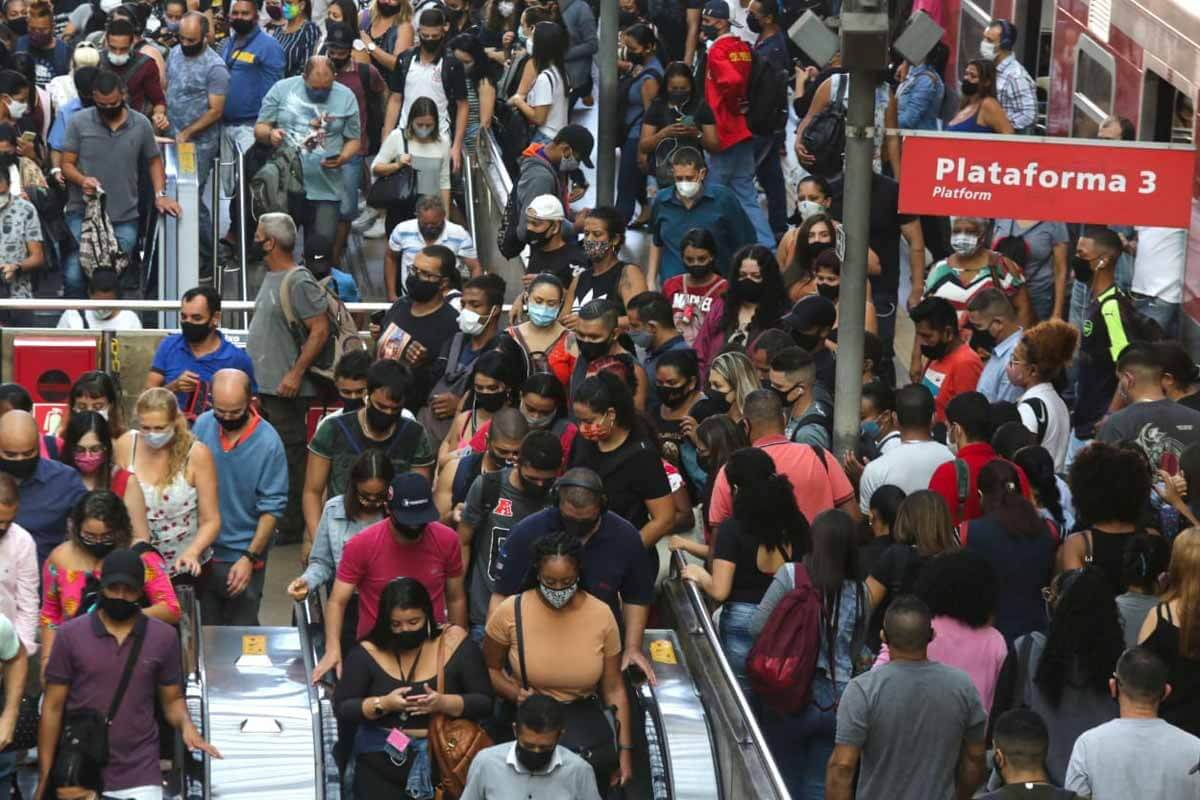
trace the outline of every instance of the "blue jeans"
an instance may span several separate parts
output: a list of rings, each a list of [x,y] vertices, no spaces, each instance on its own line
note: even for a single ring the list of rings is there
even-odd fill
[[[0,753],[0,800],[7,800],[10,796],[10,790],[17,765],[18,752],[10,752],[6,753]]]
[[[485,635],[486,625],[484,624],[475,624],[473,623],[469,625],[469,636],[475,643],[481,646]]]
[[[788,230],[786,186],[783,177],[781,155],[785,140],[785,131],[772,136],[754,136],[754,144],[757,178],[767,198],[768,219],[771,230],[775,235],[780,236]]]
[[[727,602],[721,608],[718,636],[722,649],[746,697],[750,699],[752,695],[746,672],[746,659],[755,639],[749,632],[750,620],[757,606],[751,603]]]
[[[214,160],[220,156],[220,141],[218,136],[209,144],[197,144],[195,150],[199,198],[199,239],[201,272],[206,272],[207,268],[212,262],[212,250],[213,246],[211,210],[209,206],[211,193],[205,191],[205,186],[212,171]]]
[[[767,222],[767,218],[758,202],[758,196],[754,178],[755,172],[754,144],[752,139],[748,139],[710,156],[708,167],[708,180],[714,185],[723,185],[733,192],[748,216],[755,230],[759,244],[774,249],[776,241]]]
[[[79,251],[77,247],[66,255],[64,263],[64,296],[68,298],[86,298],[86,280],[79,262]],[[137,238],[138,224],[136,220],[128,222],[114,223],[113,228],[120,247],[127,253],[132,254],[135,248]],[[65,213],[65,219],[69,230],[77,243],[80,241],[83,216],[82,211]]]
[[[339,221],[350,221],[356,218],[358,211],[359,188],[362,182],[362,169],[363,159],[361,155],[355,155],[340,168],[343,184],[342,195],[339,205]]]
[[[623,220],[629,221],[633,215],[637,203],[645,198],[645,176],[638,164],[638,151],[639,137],[634,136],[625,140],[621,148],[618,175],[616,208]]]
[[[835,700],[834,685],[821,671],[814,675],[812,687],[814,701],[797,715],[782,715],[768,708],[762,710],[759,720],[764,736],[793,800],[824,800],[826,766],[834,747],[837,713],[832,707]],[[846,684],[839,681],[839,696]]]
[[[1155,297],[1138,294],[1133,294],[1134,308],[1141,314],[1157,322],[1167,338],[1174,339],[1178,338],[1179,332],[1179,322],[1180,304],[1167,302]]]

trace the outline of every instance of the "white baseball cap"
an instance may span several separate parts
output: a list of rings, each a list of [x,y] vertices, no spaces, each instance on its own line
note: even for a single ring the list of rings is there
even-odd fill
[[[565,219],[563,205],[558,198],[550,194],[544,194],[534,198],[528,207],[527,214],[529,218],[546,221],[560,221]]]

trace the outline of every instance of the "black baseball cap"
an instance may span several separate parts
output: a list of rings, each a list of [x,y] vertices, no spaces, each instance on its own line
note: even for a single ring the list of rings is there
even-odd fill
[[[728,3],[724,0],[709,0],[705,4],[702,10],[702,16],[717,19],[729,21],[735,26],[740,27],[740,25],[732,20]]]
[[[406,472],[395,477],[390,488],[389,507],[393,521],[398,525],[415,527],[437,521],[439,515],[433,503],[431,483],[424,476],[413,472]]]
[[[819,295],[808,295],[797,301],[791,310],[780,319],[780,326],[790,332],[804,331],[816,327],[831,327],[837,322],[837,310],[832,301]]]
[[[355,37],[353,33],[349,27],[342,23],[329,23],[327,27],[326,49],[348,50],[352,48]]]
[[[145,568],[139,556],[130,549],[117,549],[106,556],[102,562],[100,584],[103,589],[115,585],[125,585],[140,591],[144,588],[144,578]]]
[[[554,142],[565,143],[570,146],[575,155],[583,165],[590,168],[594,166],[590,158],[594,145],[594,137],[586,127],[576,124],[570,124],[563,127],[554,138]]]

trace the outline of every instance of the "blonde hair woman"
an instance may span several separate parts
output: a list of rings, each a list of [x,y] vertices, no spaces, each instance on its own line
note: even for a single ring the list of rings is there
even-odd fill
[[[374,0],[369,7],[360,14],[359,23],[360,36],[376,66],[389,71],[395,69],[399,55],[414,45],[413,7],[408,0]]]
[[[725,413],[735,422],[742,420],[742,411],[747,396],[752,392],[762,387],[752,361],[742,352],[728,352],[715,357],[709,370],[707,397],[715,404],[717,413]]]
[[[1200,528],[1193,527],[1181,533],[1174,539],[1168,571],[1167,589],[1158,605],[1148,613],[1139,635],[1139,644],[1155,652],[1166,663],[1171,691],[1161,704],[1159,714],[1164,720],[1195,735],[1200,731]]]
[[[219,533],[220,519],[215,465],[209,450],[192,435],[172,393],[164,388],[152,388],[142,393],[134,407],[139,429],[126,432],[117,443],[115,457],[118,464],[132,472],[137,478],[145,496],[151,543],[171,566],[172,577],[199,575],[202,566],[211,556],[211,546]]]
[[[929,560],[942,553],[953,551],[959,548],[949,510],[940,494],[929,490],[919,490],[902,500],[891,532],[896,543],[880,556],[866,581],[872,607],[878,607],[890,592],[911,593],[920,572]]]

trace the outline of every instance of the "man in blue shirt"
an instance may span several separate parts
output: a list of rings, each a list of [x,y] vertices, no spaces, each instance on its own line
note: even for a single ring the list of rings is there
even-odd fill
[[[55,77],[70,73],[72,49],[54,33],[54,13],[50,4],[45,2],[32,2],[29,8],[26,34],[18,38],[14,46],[14,52],[30,54],[34,62],[34,79],[38,87],[44,87]]]
[[[970,300],[967,307],[969,323],[974,330],[970,345],[976,349],[983,347],[992,350],[992,357],[985,363],[977,384],[977,391],[985,395],[990,402],[1016,402],[1022,396],[1023,388],[1012,384],[1007,373],[1007,368],[1024,331],[1018,323],[1015,309],[1008,297],[1000,290],[992,288],[981,291]]]
[[[644,356],[642,361],[648,381],[655,386],[655,391],[647,394],[646,407],[649,413],[662,403],[655,374],[659,358],[671,350],[692,350],[675,326],[673,308],[661,292],[646,291],[639,294],[630,299],[627,308],[631,338]]]
[[[312,56],[305,66],[303,75],[284,79],[271,88],[263,100],[254,132],[257,141],[272,148],[289,147],[298,149],[303,175],[304,191],[303,202],[290,202],[290,214],[306,237],[318,235],[332,242],[335,238],[341,197],[344,189],[341,167],[357,154],[361,146],[360,116],[357,99],[351,89],[335,81],[335,71],[327,56]]]
[[[624,646],[622,669],[634,661],[651,677],[654,672],[642,653],[642,641],[650,603],[654,600],[654,576],[637,528],[615,513],[605,510],[606,500],[602,479],[594,470],[580,467],[569,470],[556,482],[557,506],[531,515],[515,526],[507,537],[495,564],[498,575],[489,607],[489,616],[505,597],[520,593],[530,568],[534,543],[543,536],[563,530],[579,536],[583,545],[583,588],[611,607],[623,630]]]
[[[60,188],[65,186],[61,169],[58,165],[60,156],[65,144],[67,126],[70,119],[76,112],[91,105],[92,84],[98,72],[98,67],[80,67],[71,74],[78,96],[68,101],[59,108],[48,136],[48,143],[52,151],[52,160],[55,165],[50,174],[58,180]]]
[[[785,146],[787,115],[785,103],[779,129],[770,134],[753,136],[756,169],[755,174],[767,198],[767,217],[772,232],[778,240],[788,229],[786,191],[782,169],[782,155]],[[787,48],[787,40],[780,26],[780,11],[776,0],[753,0],[749,6],[746,21],[747,28],[759,36],[752,46],[754,60],[764,60],[786,84],[792,73],[792,60]]]
[[[259,114],[263,100],[271,88],[283,77],[286,57],[282,47],[276,39],[258,28],[258,8],[254,0],[233,0],[228,13],[231,33],[224,46],[221,55],[229,72],[229,88],[222,117],[221,142],[221,158],[226,161],[235,160],[238,147],[245,153],[254,145],[254,126]],[[234,169],[226,171],[224,191],[229,195],[234,195]]]
[[[203,616],[207,624],[245,626],[256,626],[265,576],[265,554],[278,520],[288,504],[288,475],[280,466],[287,463],[283,445],[275,429],[251,408],[251,383],[247,374],[235,369],[223,369],[212,380],[212,408],[196,419],[194,435],[210,449],[217,472],[221,529],[214,544],[212,560],[206,565],[198,588]]]
[[[65,539],[67,514],[87,491],[77,471],[59,462],[40,457],[38,428],[34,417],[26,411],[12,410],[0,417],[0,470],[9,474],[18,482],[19,509],[15,522],[30,532],[36,544],[39,568],[54,548]]]
[[[744,245],[756,242],[757,238],[754,227],[738,199],[729,189],[706,182],[707,168],[703,155],[694,148],[686,147],[677,150],[672,157],[673,186],[659,191],[655,201],[650,227],[653,236],[647,271],[647,282],[650,288],[660,287],[667,279],[685,271],[679,244],[684,234],[694,228],[711,230],[717,242],[716,264],[724,266],[730,263],[734,252]]]
[[[207,409],[210,384],[215,374],[222,369],[238,369],[250,377],[253,391],[258,392],[254,382],[253,362],[244,350],[225,339],[219,330],[221,301],[219,294],[212,287],[196,287],[185,292],[181,302],[180,321],[181,333],[169,336],[161,341],[155,353],[144,389],[164,386],[176,394],[179,407],[193,420]]]

